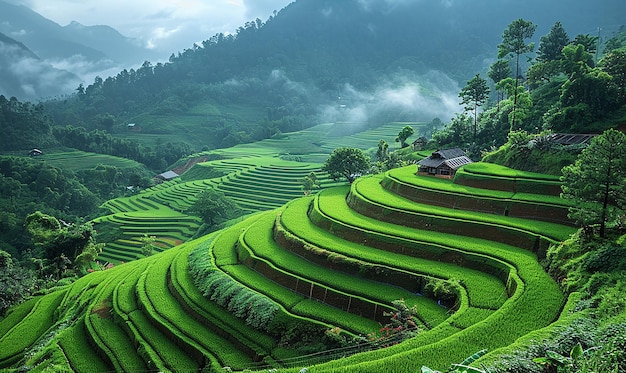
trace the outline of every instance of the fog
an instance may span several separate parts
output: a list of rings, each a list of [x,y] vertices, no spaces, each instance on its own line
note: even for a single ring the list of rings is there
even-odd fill
[[[370,90],[358,90],[349,84],[345,85],[337,98],[338,102],[320,107],[320,121],[325,122],[335,122],[340,121],[357,123],[395,121],[429,121],[436,117],[444,121],[451,119],[461,109],[458,96],[460,89],[457,83],[441,71],[432,70],[427,73],[419,76],[397,74]]]
[[[8,96],[14,96],[22,100],[36,101],[44,97],[48,97],[56,95],[60,93],[69,93],[80,84],[80,79],[74,75],[66,71],[53,68],[50,64],[37,58],[33,55],[28,55],[18,46],[0,43],[0,75],[2,78],[0,81],[0,92]]]

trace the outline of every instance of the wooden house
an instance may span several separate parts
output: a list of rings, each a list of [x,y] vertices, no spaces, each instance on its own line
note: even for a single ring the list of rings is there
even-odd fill
[[[418,175],[428,175],[437,177],[450,179],[453,178],[456,172],[461,166],[472,163],[472,160],[466,155],[464,151],[459,148],[453,148],[451,149],[439,150],[433,153],[428,157],[418,162]]]

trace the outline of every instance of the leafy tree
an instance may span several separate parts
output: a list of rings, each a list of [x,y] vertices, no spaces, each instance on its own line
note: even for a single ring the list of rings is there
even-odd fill
[[[448,123],[442,130],[438,130],[434,132],[432,137],[439,147],[445,147],[456,146],[466,148],[471,141],[472,125],[472,119],[464,113],[463,114],[459,114]]]
[[[597,50],[597,46],[599,38],[596,36],[592,36],[588,34],[578,34],[571,43],[571,45],[582,45],[587,52],[593,55]]]
[[[404,148],[408,146],[409,145],[405,142],[410,136],[414,134],[414,129],[410,126],[407,125],[402,128],[395,140],[396,142],[400,142],[402,148]]]
[[[520,75],[519,66],[519,61],[522,54],[528,53],[534,51],[534,43],[526,44],[526,40],[532,37],[536,29],[536,25],[529,21],[526,21],[520,18],[512,22],[503,33],[502,38],[502,43],[498,45],[498,58],[503,58],[508,55],[514,56],[516,60],[515,79],[515,85],[513,107],[513,115],[511,125],[511,130],[513,127],[516,119],[515,116],[517,104],[517,95]]]
[[[561,73],[561,65],[560,61],[554,60],[542,62],[537,62],[531,65],[527,73],[527,82],[531,88],[535,88],[543,83],[549,83],[553,78]]]
[[[571,42],[565,30],[560,22],[556,22],[552,27],[550,31],[547,35],[541,37],[539,46],[537,52],[537,61],[541,62],[556,61],[562,59],[562,49]]]
[[[235,214],[238,208],[236,204],[227,198],[222,192],[212,189],[207,189],[200,194],[196,202],[189,208],[189,212],[194,213],[200,216],[207,225],[212,226],[216,224],[229,219]]]
[[[600,236],[605,237],[605,227],[608,220],[613,217],[618,210],[622,212],[626,201],[626,135],[614,129],[609,129],[599,136],[593,139],[591,143],[579,156],[575,163],[563,168],[562,183],[562,197],[576,201],[575,206],[571,207],[569,216],[583,226],[600,223]]]
[[[509,61],[501,59],[499,59],[491,65],[488,74],[489,77],[493,82],[496,86],[503,80],[511,77],[512,73],[510,66]],[[499,111],[499,105],[500,101],[504,99],[504,91],[500,89],[497,89],[498,95],[497,99],[498,109]]]
[[[489,88],[486,80],[480,77],[480,74],[476,74],[475,77],[468,81],[465,87],[464,86],[459,94],[459,96],[462,100],[460,104],[465,106],[465,111],[473,111],[474,118],[473,133],[473,138],[475,142],[477,131],[477,115],[478,107],[482,106],[485,103],[489,96]]]
[[[377,162],[381,162],[382,163],[386,162],[389,158],[390,154],[389,153],[389,147],[388,143],[384,140],[381,139],[378,144],[378,146],[375,157]]]
[[[317,178],[316,173],[312,172],[308,174],[308,175],[298,181],[302,184],[302,189],[305,195],[309,195],[313,189],[317,189],[320,188],[320,182]]]
[[[361,149],[353,148],[336,148],[331,154],[322,168],[322,171],[328,172],[329,175],[333,180],[338,181],[343,177],[351,184],[355,179],[369,170],[370,166],[370,159]]]
[[[156,236],[149,236],[145,233],[140,239],[142,244],[141,249],[142,255],[146,256],[151,256],[154,252],[155,251],[157,246],[155,244],[156,240]]]
[[[603,57],[599,64],[602,69],[610,75],[611,75],[613,84],[618,88],[618,96],[621,103],[626,102],[626,51],[622,50],[617,50],[609,53]]]

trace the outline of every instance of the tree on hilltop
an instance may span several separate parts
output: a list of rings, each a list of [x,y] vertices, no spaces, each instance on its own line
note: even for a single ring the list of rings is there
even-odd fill
[[[396,142],[400,142],[402,148],[404,148],[408,146],[406,142],[407,139],[414,134],[414,129],[410,126],[407,125],[402,128],[395,140]]]
[[[564,167],[561,179],[563,183],[561,196],[566,199],[570,199],[576,202],[570,209],[569,217],[575,220],[582,226],[589,226],[593,224],[600,224],[600,236],[605,237],[605,228],[607,221],[620,213],[623,214],[626,206],[626,135],[614,129],[609,129],[599,136],[593,139],[591,143],[579,156],[574,164]]]
[[[336,148],[331,154],[322,168],[322,171],[328,172],[329,176],[334,180],[337,181],[344,177],[350,184],[359,176],[366,173],[370,167],[370,159],[361,149],[353,148]]]

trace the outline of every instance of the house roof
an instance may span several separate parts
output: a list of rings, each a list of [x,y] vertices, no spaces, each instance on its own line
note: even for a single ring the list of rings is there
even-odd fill
[[[474,163],[471,159],[466,156],[462,156],[450,159],[449,159],[443,162],[446,164],[446,165],[455,170],[467,164]]]
[[[466,155],[464,151],[459,148],[453,148],[449,149],[439,150],[434,152],[428,157],[420,161],[419,160],[419,165],[426,167],[431,167],[436,168],[440,166],[445,163],[450,167],[454,169],[466,164],[473,162]]]
[[[172,171],[167,171],[165,172],[158,175],[158,176],[166,180],[170,180],[179,176],[176,172]]]
[[[554,143],[557,143],[563,145],[573,145],[577,144],[590,143],[591,139],[598,135],[592,134],[568,134],[554,133],[556,134],[551,134],[547,136],[548,140]]]

